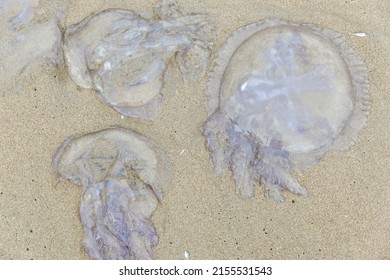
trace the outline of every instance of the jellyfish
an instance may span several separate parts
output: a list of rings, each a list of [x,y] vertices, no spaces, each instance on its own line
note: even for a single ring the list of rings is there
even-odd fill
[[[78,137],[72,136],[68,137],[58,149],[53,159],[53,168],[54,174],[62,179],[66,179],[75,184],[83,187],[83,193],[81,198],[80,217],[84,232],[83,244],[86,251],[92,259],[154,259],[153,247],[158,243],[158,236],[155,228],[150,220],[163,196],[163,190],[168,186],[170,170],[169,163],[163,150],[153,141],[132,131],[121,128],[110,128]]]

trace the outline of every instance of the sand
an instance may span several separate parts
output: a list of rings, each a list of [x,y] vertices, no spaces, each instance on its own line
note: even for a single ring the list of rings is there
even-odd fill
[[[386,20],[390,15],[390,1],[323,1],[319,0],[289,1],[180,0],[174,2],[185,11],[209,13],[215,20],[215,43],[213,47],[213,56],[233,31],[240,27],[269,18],[277,18],[294,22],[311,23],[332,29],[343,35],[351,47],[360,55],[367,65],[371,86],[372,105],[367,123],[356,144],[349,151],[328,153],[318,164],[298,174],[297,178],[310,192],[309,197],[298,197],[285,192],[286,202],[280,205],[264,198],[262,187],[258,187],[254,198],[245,200],[236,195],[231,173],[223,178],[216,177],[200,129],[207,118],[205,93],[207,77],[198,83],[188,85],[183,82],[176,64],[172,61],[165,77],[163,111],[155,121],[148,121],[125,118],[101,102],[93,91],[78,88],[71,80],[65,67],[51,68],[44,65],[31,68],[12,80],[3,82],[0,88],[0,259],[89,259],[82,247],[83,232],[78,214],[82,189],[66,181],[60,181],[52,175],[51,160],[54,152],[67,136],[74,134],[80,135],[113,126],[120,126],[131,129],[158,141],[167,152],[174,168],[171,184],[153,219],[161,240],[155,250],[157,259],[184,259],[184,251],[188,251],[192,259],[390,259],[390,107],[390,81],[389,61],[390,32]],[[156,0],[111,1],[91,0],[87,1],[71,1],[65,22],[67,26],[77,22],[92,13],[108,8],[119,8],[133,10],[146,15],[153,11]],[[366,37],[354,36],[354,32],[366,32]]]

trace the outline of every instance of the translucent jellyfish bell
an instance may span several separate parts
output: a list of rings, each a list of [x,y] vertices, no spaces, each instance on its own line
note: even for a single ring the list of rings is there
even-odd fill
[[[278,201],[283,201],[282,189],[305,196],[308,192],[291,176],[291,171],[303,169],[317,162],[330,150],[345,150],[354,142],[365,123],[369,105],[368,86],[368,79],[364,64],[353,52],[344,39],[336,32],[311,25],[289,23],[276,20],[267,20],[261,23],[246,26],[234,32],[225,45],[220,51],[211,76],[207,92],[210,98],[209,109],[209,117],[204,127],[204,131],[217,174],[222,174],[230,167],[237,186],[237,192],[246,197],[252,196],[255,184],[261,179],[266,189],[266,195]]]

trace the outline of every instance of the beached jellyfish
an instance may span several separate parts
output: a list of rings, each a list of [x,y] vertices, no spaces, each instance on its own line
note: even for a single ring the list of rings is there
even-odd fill
[[[168,185],[170,172],[169,163],[164,153],[158,145],[149,139],[134,132],[121,128],[110,128],[79,137],[69,137],[59,148],[53,159],[53,170],[56,175],[83,187],[83,192],[80,209],[80,216],[84,231],[84,248],[92,259],[153,259],[153,247],[158,241],[158,236],[150,218],[156,209],[163,196],[163,191]]]
[[[72,26],[65,33],[64,53],[69,72],[74,82],[81,87],[94,89],[105,103],[126,116],[148,119],[152,119],[158,114],[162,100],[161,90],[168,60],[175,55],[181,71],[186,81],[195,81],[202,78],[207,68],[209,53],[208,16],[199,14],[182,15],[174,5],[161,0],[158,10],[158,18],[145,18],[132,11],[111,9],[95,14]]]
[[[0,81],[6,80],[24,71],[30,66],[44,62],[52,64],[57,64],[62,62],[61,42],[62,34],[59,26],[64,14],[62,13],[65,8],[67,1],[31,0],[1,0],[0,5]]]
[[[244,197],[251,197],[256,184],[261,180],[265,187],[265,195],[277,201],[283,201],[282,189],[301,195],[307,195],[307,190],[290,174],[295,170],[301,170],[315,164],[330,150],[345,150],[356,140],[359,132],[364,126],[369,106],[368,85],[368,78],[363,62],[356,56],[343,38],[334,31],[307,24],[294,24],[272,19],[236,30],[219,52],[207,91],[210,98],[208,119],[203,129],[217,174],[222,175],[230,168],[237,187],[237,192]]]

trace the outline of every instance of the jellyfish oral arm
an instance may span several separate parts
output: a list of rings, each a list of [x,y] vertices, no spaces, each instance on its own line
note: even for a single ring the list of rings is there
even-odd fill
[[[284,189],[290,192],[298,195],[307,196],[308,192],[307,192],[306,188],[302,187],[296,179],[284,168],[275,164],[267,163],[260,161],[255,167],[261,178],[265,186],[265,196],[274,200],[278,202],[283,202],[284,198],[281,193],[281,189]]]
[[[159,239],[153,226],[146,215],[141,215],[134,211],[132,205],[141,203],[144,199],[153,201],[156,203],[144,204],[153,209],[146,209],[146,212],[153,211],[157,208],[157,200],[154,196],[147,198],[136,191],[135,185],[131,186],[124,180],[108,179],[103,182],[93,183],[84,189],[83,197],[80,209],[80,215],[85,234],[83,243],[86,250],[93,259],[152,259],[154,255],[152,249]],[[144,186],[136,186],[142,189]],[[149,191],[144,193],[151,194]]]

